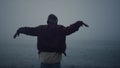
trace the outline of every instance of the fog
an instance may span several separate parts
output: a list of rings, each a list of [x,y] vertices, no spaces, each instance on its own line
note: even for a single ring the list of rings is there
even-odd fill
[[[12,42],[10,41],[18,42],[12,38],[14,34],[19,27],[23,27],[25,26],[30,27],[34,27],[39,25],[46,24],[47,19],[48,15],[52,13],[56,15],[58,17],[59,23],[60,24],[67,26],[79,20],[81,20],[83,21],[90,26],[89,28],[81,27],[79,31],[72,35],[71,35],[69,39],[73,39],[88,40],[120,40],[120,29],[119,31],[120,22],[119,24],[120,18],[120,10],[119,5],[120,7],[120,1],[118,0],[58,0],[60,1],[52,0],[0,0],[0,40],[3,42]],[[21,36],[19,37],[23,40],[28,37]]]
[[[18,28],[26,26],[29,27],[35,27],[39,25],[47,24],[47,18],[50,13],[55,14],[58,18],[58,24],[61,24],[65,26],[68,26],[73,23],[79,20],[81,20],[85,23],[89,25],[89,28],[84,27],[80,27],[79,31],[67,37],[68,44],[70,43],[69,40],[74,42],[76,40],[81,40],[88,41],[95,40],[120,41],[120,0],[0,0],[0,47],[4,48],[2,44],[3,43],[11,43],[15,45],[16,44],[20,45],[20,43],[28,43],[34,45],[36,45],[37,40],[36,37],[34,37],[23,35],[21,34],[18,38],[14,39],[13,40],[13,36]],[[71,48],[73,47],[75,46],[71,46]],[[7,52],[2,52],[5,53]]]

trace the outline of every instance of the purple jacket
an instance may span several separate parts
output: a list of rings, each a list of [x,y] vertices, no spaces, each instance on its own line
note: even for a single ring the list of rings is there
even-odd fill
[[[24,34],[32,36],[37,36],[37,48],[40,54],[40,52],[53,52],[64,53],[65,55],[66,45],[66,36],[71,34],[78,30],[81,25],[82,27],[82,25],[81,21],[79,21],[75,23],[70,25],[71,26],[65,27],[62,25],[41,25],[37,27],[23,27],[18,29],[18,32]]]

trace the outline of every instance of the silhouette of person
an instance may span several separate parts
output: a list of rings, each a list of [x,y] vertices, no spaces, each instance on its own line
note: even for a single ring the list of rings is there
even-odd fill
[[[82,22],[84,21],[78,21],[74,23],[67,27],[65,27],[62,25],[58,25],[58,21],[57,17],[53,14],[51,14],[48,16],[47,25],[40,25],[36,27],[22,27],[18,29],[14,36],[14,38],[18,37],[20,34],[24,34],[32,36],[37,36],[37,46],[39,57],[41,62],[41,66],[39,67],[44,68],[61,68],[61,62],[60,64],[62,57],[62,52],[65,56],[67,54],[65,53],[66,47],[66,36],[67,36],[77,31],[78,31],[79,27],[83,26],[84,24],[87,28],[88,26],[88,25],[84,23]]]

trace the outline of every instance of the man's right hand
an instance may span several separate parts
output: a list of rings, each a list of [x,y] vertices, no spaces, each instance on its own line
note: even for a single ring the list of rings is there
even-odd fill
[[[90,26],[86,24],[82,21],[76,21],[78,22],[82,25],[81,26],[85,25],[83,26],[88,27]]]
[[[90,26],[84,23],[82,24],[86,27],[88,27]]]

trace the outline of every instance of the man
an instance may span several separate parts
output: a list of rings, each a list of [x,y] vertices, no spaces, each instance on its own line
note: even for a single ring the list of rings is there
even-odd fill
[[[19,28],[14,36],[15,39],[18,35],[19,37],[19,34],[24,34],[32,36],[37,36],[37,41],[38,39],[37,43],[38,55],[39,53],[41,64],[41,68],[61,68],[60,62],[62,57],[62,52],[65,56],[67,54],[65,53],[66,47],[66,36],[71,34],[78,30],[80,26],[85,25],[87,27],[89,26],[87,25],[81,21],[78,21],[71,25],[67,27],[62,26],[64,25],[59,25],[57,24],[58,20],[56,16],[53,14],[51,14],[48,16],[47,25],[42,25],[35,27],[23,27]]]

